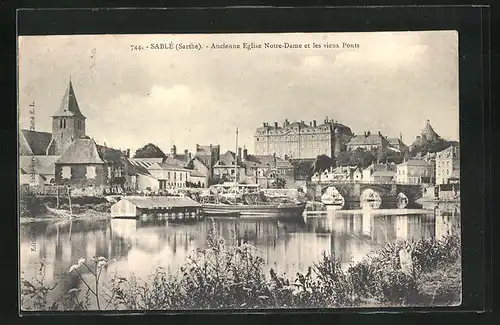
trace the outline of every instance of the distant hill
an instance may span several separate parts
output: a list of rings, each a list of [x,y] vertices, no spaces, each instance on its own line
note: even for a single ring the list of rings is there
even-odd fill
[[[413,145],[410,149],[410,156],[413,157],[417,155],[419,153],[423,156],[429,152],[432,153],[439,152],[453,145],[458,145],[458,141],[448,141],[441,138],[440,138],[430,141],[426,141],[422,143],[417,145]]]

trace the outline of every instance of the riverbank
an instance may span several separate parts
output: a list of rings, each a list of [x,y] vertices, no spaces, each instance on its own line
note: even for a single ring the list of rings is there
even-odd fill
[[[43,196],[30,193],[24,193],[20,199],[20,220],[21,224],[34,222],[42,220],[76,220],[80,219],[93,220],[99,220],[109,218],[109,215],[112,203],[107,200],[103,197],[79,196],[71,198],[71,207],[70,209],[69,198],[58,198],[54,196]]]
[[[159,267],[148,277],[139,278],[133,275],[107,273],[106,282],[99,278],[100,270],[107,267],[107,257],[97,257],[87,262],[84,257],[73,256],[74,265],[67,265],[68,277],[78,279],[80,272],[88,274],[85,283],[74,281],[75,288],[67,288],[64,296],[52,301],[42,294],[38,306],[27,300],[35,291],[45,292],[41,286],[23,279],[21,289],[24,310],[34,309],[41,310],[150,310],[213,309],[323,308],[441,306],[458,305],[461,300],[460,240],[456,235],[440,239],[424,239],[386,244],[356,263],[343,268],[336,256],[326,254],[303,273],[279,274],[273,271],[264,272],[264,261],[260,252],[250,244],[228,245],[218,233],[214,224],[207,238],[207,249],[198,249],[191,253],[178,273],[171,274]],[[90,294],[89,300],[84,302],[87,283],[93,291],[97,286],[99,292]]]
[[[35,217],[20,217],[20,224],[26,224],[44,221],[62,222],[82,220],[89,220],[94,221],[111,219],[111,215],[109,213],[97,211],[90,209],[83,212],[76,213],[70,214],[68,210],[62,210],[65,212],[56,213],[52,213],[48,211]]]

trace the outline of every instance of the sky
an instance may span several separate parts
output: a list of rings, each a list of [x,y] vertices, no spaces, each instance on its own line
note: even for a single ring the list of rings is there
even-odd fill
[[[427,31],[421,32],[244,34],[154,35],[111,35],[23,36],[18,39],[19,111],[19,128],[29,128],[29,103],[36,102],[35,129],[51,132],[51,116],[59,107],[70,78],[81,110],[86,117],[87,134],[98,142],[114,148],[135,150],[150,142],[157,144],[166,154],[174,143],[179,151],[187,150],[194,152],[196,145],[220,144],[223,150],[235,150],[235,131],[239,129],[238,144],[252,152],[254,145],[253,135],[263,122],[306,121],[317,120],[319,124],[327,117],[349,126],[356,135],[368,130],[396,138],[401,133],[406,144],[411,144],[429,119],[436,132],[446,139],[455,140],[459,139],[458,70],[458,34],[454,31]],[[303,44],[302,49],[209,49],[212,44],[239,44],[248,43]],[[202,50],[152,50],[149,43],[202,44]],[[322,46],[326,43],[339,44],[339,48],[312,48],[313,42]],[[343,43],[358,44],[358,47],[343,47]],[[143,50],[131,50],[132,45],[143,46]]]

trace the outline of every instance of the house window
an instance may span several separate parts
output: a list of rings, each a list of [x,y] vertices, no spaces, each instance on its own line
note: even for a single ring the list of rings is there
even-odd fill
[[[59,128],[63,128],[63,123],[62,119],[60,120],[59,121]]]
[[[184,180],[183,179],[183,175],[184,174],[180,173],[180,181]]]
[[[66,128],[66,120],[65,119],[61,120],[63,121],[63,128]]]
[[[86,169],[86,175],[85,175],[87,179],[95,179],[96,177],[96,167],[94,166],[87,166]]]
[[[65,179],[71,179],[71,167],[67,166],[63,166],[62,169],[62,178]]]

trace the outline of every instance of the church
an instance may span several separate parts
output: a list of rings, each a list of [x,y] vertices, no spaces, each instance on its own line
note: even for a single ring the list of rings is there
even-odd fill
[[[20,185],[27,184],[40,187],[53,184],[70,186],[84,191],[90,189],[95,192],[101,192],[112,189],[123,188],[127,186],[127,152],[99,145],[91,138],[86,135],[86,118],[81,111],[70,79],[59,109],[52,116],[52,133],[22,129],[19,131]]]

